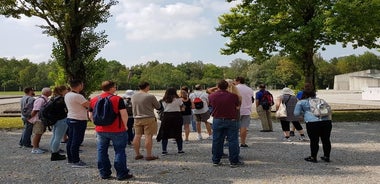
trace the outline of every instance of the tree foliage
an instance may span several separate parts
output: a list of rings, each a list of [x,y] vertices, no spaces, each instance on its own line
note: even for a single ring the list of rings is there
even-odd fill
[[[93,31],[100,23],[105,23],[110,16],[109,9],[118,2],[114,0],[94,0],[90,1],[86,0],[5,0],[0,6],[0,14],[20,18],[22,14],[29,17],[34,16],[43,19],[47,24],[38,26],[43,29],[44,33],[57,39],[57,43],[53,45],[53,55],[56,59],[58,63],[65,71],[66,80],[77,79],[84,81],[85,87],[84,95],[88,96],[95,88],[89,80],[97,72],[93,70],[96,61],[95,57],[107,42],[104,31],[98,32]]]
[[[242,3],[231,9],[229,13],[224,14],[219,17],[220,26],[216,30],[222,32],[222,36],[230,38],[230,42],[226,44],[226,48],[221,48],[221,53],[228,55],[236,53],[240,51],[260,60],[268,57],[275,53],[282,55],[288,55],[292,57],[294,62],[302,68],[304,79],[307,82],[315,83],[315,64],[313,58],[319,49],[324,49],[324,46],[334,44],[340,42],[346,45],[350,43],[355,47],[360,46],[364,46],[370,48],[379,47],[377,40],[380,34],[380,1],[342,0],[290,0],[278,1],[262,0],[258,1],[248,0],[243,0]]]

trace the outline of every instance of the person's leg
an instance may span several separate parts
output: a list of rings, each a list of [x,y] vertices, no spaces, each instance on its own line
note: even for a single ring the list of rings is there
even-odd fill
[[[207,121],[205,121],[205,124],[207,132],[210,138],[211,136],[212,138],[212,131],[211,124]]]
[[[135,134],[133,141],[133,145],[136,156],[140,156],[141,155],[140,151],[140,147],[141,139],[142,135],[140,134]]]
[[[163,155],[165,153],[167,153],[167,151],[168,139],[162,139],[162,143],[161,141],[162,147],[162,151]]]
[[[72,123],[71,125],[69,118],[68,120],[67,118],[66,123],[68,126],[68,132],[67,130],[68,139],[66,145],[66,150],[68,161],[68,163],[73,163],[73,160],[71,147],[73,139],[73,131],[74,133],[73,128],[74,130]]]
[[[189,123],[185,123],[184,125],[185,135],[185,141],[189,141],[190,126],[190,124]]]
[[[322,127],[321,134],[321,140],[323,147],[324,157],[329,158],[330,158],[331,146],[330,136],[331,134],[332,129],[332,125],[331,121],[327,122],[323,122],[321,125]]]
[[[128,118],[127,126],[128,130],[127,129],[128,135],[128,142],[126,143],[131,144],[132,140],[133,142],[134,136],[134,129],[133,131],[134,118]]]
[[[22,146],[28,146],[28,147],[32,145],[31,143],[31,139],[33,128],[33,124],[29,123],[25,118],[22,118],[23,123],[24,125],[24,129],[22,133],[21,140],[20,138],[20,143],[18,143]]]
[[[311,158],[312,156],[315,160],[316,159],[319,148],[319,134],[318,122],[310,122],[306,124],[308,136],[309,136],[310,140]]]
[[[39,149],[39,145],[43,132],[44,134],[45,128],[45,127],[42,122],[37,121],[33,126],[33,130],[34,136],[32,141],[33,143],[33,150],[35,150]]]
[[[182,137],[176,139],[178,153],[182,152],[183,150],[183,141]]]
[[[85,131],[87,126],[87,122],[85,121],[76,121],[75,123],[71,122],[73,129],[73,137],[71,145],[71,149],[72,159],[73,163],[76,163],[80,161],[79,152],[80,145],[81,145],[84,139]]]
[[[117,174],[117,178],[119,179],[124,178],[129,174],[129,170],[127,167],[127,156],[125,150],[127,144],[128,138],[127,132],[122,132],[120,133],[112,133],[111,137],[115,153],[114,166]]]
[[[246,145],[247,129],[249,127],[250,121],[250,115],[241,115],[240,118],[240,140],[241,146],[245,147],[248,145]]]
[[[140,123],[142,123],[142,120],[140,119],[135,119],[134,122],[135,135],[133,141],[133,146],[136,156],[135,158],[139,158],[138,159],[142,158],[142,156],[140,152],[140,150],[141,138],[144,132],[144,126]]]
[[[145,143],[146,153],[146,157],[152,157],[152,137],[154,136],[145,134]]]
[[[307,140],[304,133],[303,129],[299,121],[292,121],[293,126],[298,132],[300,136],[300,140],[306,141]]]
[[[273,131],[273,128],[271,114],[271,110],[266,110],[265,113],[266,111],[267,124],[269,128],[270,131]]]
[[[239,156],[240,152],[238,136],[239,132],[239,125],[238,121],[226,121],[226,125],[227,129],[226,128],[227,133],[227,137],[229,145],[228,144],[229,154],[229,160],[231,164],[238,163],[239,161]]]
[[[53,133],[51,141],[50,148],[51,152],[54,153],[59,152],[59,147],[61,140],[66,133],[67,129],[66,119],[61,119],[60,121],[59,119],[53,127]]]
[[[38,149],[39,148],[39,144],[42,136],[42,134],[34,134],[33,141],[32,139],[33,145],[33,149]]]
[[[285,120],[280,120],[281,125],[284,135],[286,139],[289,139],[290,135],[290,122]]]
[[[262,131],[268,131],[269,129],[269,127],[266,116],[266,111],[264,110],[263,109],[261,105],[259,105],[256,110],[257,112],[262,125]]]
[[[110,133],[98,132],[97,133],[97,138],[96,136],[97,146],[97,165],[100,175],[101,178],[105,179],[110,177],[112,173],[111,169],[111,165],[108,154],[108,150],[110,142]],[[115,144],[113,141],[113,146],[115,150]],[[116,156],[116,151],[115,154]]]
[[[218,119],[214,118],[213,121],[213,126],[212,124],[213,131],[212,150],[212,160],[214,164],[219,164],[223,154],[223,146],[225,135],[224,137],[225,133],[223,131],[223,123],[221,119]]]

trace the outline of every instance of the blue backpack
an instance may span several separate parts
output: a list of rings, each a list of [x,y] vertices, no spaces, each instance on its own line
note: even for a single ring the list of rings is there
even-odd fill
[[[117,117],[118,114],[114,111],[112,103],[110,99],[110,98],[115,95],[110,95],[104,98],[103,98],[100,96],[98,96],[98,99],[94,107],[93,112],[93,116],[94,124],[98,126],[107,126],[112,124]]]

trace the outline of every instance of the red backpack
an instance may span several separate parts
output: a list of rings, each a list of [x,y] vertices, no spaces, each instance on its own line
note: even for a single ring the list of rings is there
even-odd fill
[[[264,110],[269,110],[271,107],[272,106],[274,105],[273,95],[268,91],[264,91],[263,94],[262,98],[260,100],[260,106],[261,104]]]

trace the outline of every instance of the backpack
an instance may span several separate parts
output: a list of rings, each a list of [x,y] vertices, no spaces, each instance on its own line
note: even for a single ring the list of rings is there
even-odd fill
[[[127,113],[129,118],[132,118],[133,117],[132,104],[131,99],[129,98],[125,99],[124,98],[124,102],[126,106]]]
[[[33,109],[35,98],[31,97],[28,97],[26,100],[26,102],[21,112],[23,116],[27,118],[28,120],[31,116],[31,113]]]
[[[49,131],[50,129],[51,131],[50,126],[54,125],[57,121],[57,119],[55,119],[52,113],[56,99],[52,99],[46,102],[45,98],[45,104],[41,107],[38,113],[39,118],[43,124],[47,127],[49,127]]]
[[[94,124],[98,126],[107,126],[112,124],[116,118],[117,117],[117,113],[114,111],[112,103],[110,99],[110,98],[115,95],[110,95],[104,98],[103,98],[100,96],[98,96],[98,99],[96,103],[95,104],[93,111],[93,116]]]
[[[325,117],[331,115],[331,108],[329,104],[324,100],[319,98],[309,98],[310,110],[313,114],[315,116],[321,118],[321,117]]]
[[[195,97],[193,101],[195,108],[196,109],[202,109],[204,106],[202,99],[196,96]]]
[[[260,106],[261,104],[264,110],[269,110],[271,107],[272,106],[274,105],[273,95],[269,92],[268,91],[264,91],[263,94],[262,98],[260,100]]]

